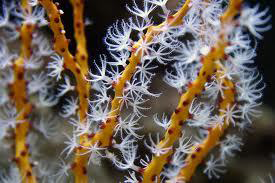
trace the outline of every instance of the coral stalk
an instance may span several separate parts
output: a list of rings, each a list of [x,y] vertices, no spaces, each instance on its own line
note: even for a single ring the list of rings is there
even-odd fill
[[[24,68],[24,64],[31,56],[32,52],[31,47],[32,37],[32,33],[35,27],[36,26],[28,23],[24,23],[20,30],[21,43],[22,42],[20,55],[18,59],[14,62],[13,66],[14,70],[14,81],[10,87],[10,96],[14,103],[18,114],[16,118],[17,123],[15,129],[15,157],[14,159],[18,166],[20,173],[22,177],[22,182],[31,183],[36,183],[36,178],[33,172],[31,164],[30,159],[29,160],[30,155],[27,142],[27,136],[30,129],[30,123],[28,118],[32,110],[32,106],[28,99],[26,81],[24,78],[25,72]],[[31,13],[31,8],[28,4],[26,0],[22,0],[21,4],[24,9],[25,13]]]
[[[47,12],[49,19],[49,23],[50,27],[54,34],[54,50],[61,55],[64,59],[64,63],[63,67],[66,69],[71,70],[74,75],[75,76],[77,85],[76,84],[76,89],[78,93],[79,99],[79,108],[78,115],[79,113],[80,122],[85,122],[86,116],[87,115],[88,103],[87,99],[89,96],[89,84],[85,79],[85,73],[82,71],[80,66],[76,61],[75,57],[73,57],[68,48],[69,41],[66,39],[64,27],[61,21],[61,17],[59,16],[64,13],[63,12],[62,10],[58,10],[57,6],[51,1],[49,0],[39,0],[39,1],[43,7],[44,7]]]
[[[82,0],[71,0],[71,3],[73,7],[74,21],[74,35],[76,42],[77,45],[76,54],[75,56],[78,63],[79,64],[83,74],[86,75],[88,74],[89,67],[88,66],[88,56],[86,44],[85,28],[84,15],[84,1]]]
[[[217,145],[220,138],[224,133],[224,132],[229,126],[230,122],[225,120],[227,119],[225,117],[224,120],[223,124],[218,124],[211,129],[209,129],[209,133],[207,137],[203,141],[201,144],[198,144],[193,147],[192,146],[192,151],[187,157],[185,161],[186,165],[181,170],[178,176],[179,178],[180,179],[186,181],[186,182],[190,180],[195,171],[197,166],[201,163],[203,159],[210,151],[212,149]],[[235,99],[235,90],[233,82],[226,78],[221,79],[222,72],[219,66],[218,65],[217,70],[221,71],[221,72],[217,72],[216,76],[223,84],[226,88],[223,92],[224,96],[221,100],[219,104],[219,109],[221,110],[225,110],[229,107],[230,108],[234,105]],[[223,116],[225,112],[220,112],[219,116]]]
[[[84,30],[83,23],[78,27],[78,23],[80,18],[82,17],[81,12],[76,12],[78,9],[83,10],[83,2],[78,2],[81,4],[76,4],[75,15],[76,18],[75,27],[78,31],[75,35],[78,41],[78,46],[79,52],[77,57],[73,57],[68,48],[69,43],[65,36],[65,32],[64,27],[61,21],[60,15],[63,13],[62,10],[58,10],[57,6],[53,2],[49,0],[40,0],[41,5],[46,9],[48,16],[50,20],[50,27],[54,34],[54,48],[60,55],[64,57],[64,68],[71,70],[75,76],[77,85],[76,88],[79,98],[79,104],[78,115],[81,123],[85,123],[88,110],[88,100],[90,87],[89,83],[85,79],[86,75],[88,71],[88,67],[87,62],[87,58],[86,43],[84,35]],[[72,163],[72,168],[75,174],[75,183],[81,183],[88,182],[86,167],[87,161],[87,154],[82,156],[77,156],[73,164]],[[83,144],[87,140],[84,135],[81,135],[78,143]],[[78,155],[82,153],[82,149],[81,147],[75,151]],[[81,57],[85,53],[85,58],[83,61]]]
[[[210,51],[206,56],[201,58],[203,65],[196,80],[190,84],[187,90],[181,97],[178,105],[175,111],[171,117],[171,124],[166,131],[164,139],[158,144],[158,148],[165,148],[172,147],[175,142],[179,139],[182,133],[181,128],[184,122],[188,119],[189,115],[189,108],[191,103],[193,99],[203,91],[205,83],[208,81],[216,70],[215,65],[215,61],[222,59],[225,55],[225,48],[228,44],[225,35],[222,29],[219,39],[216,44],[212,47]],[[158,178],[164,166],[168,161],[168,157],[172,154],[172,150],[159,156],[153,156],[153,157],[150,163],[146,168],[143,174],[143,182],[147,183],[155,181],[157,176]],[[238,12],[240,5],[241,1],[230,1],[229,6],[221,18],[222,28],[225,28],[226,26]]]
[[[175,142],[179,139],[182,133],[181,127],[188,118],[189,116],[189,108],[192,101],[197,95],[200,95],[204,88],[205,83],[210,79],[213,74],[215,70],[215,61],[224,57],[224,50],[227,44],[227,43],[219,39],[216,44],[206,56],[202,58],[203,62],[203,65],[196,80],[192,82],[189,86],[188,90],[181,96],[179,103],[175,111],[171,117],[171,123],[169,127],[166,131],[165,135],[162,141],[158,145],[159,148],[167,148],[173,146]],[[149,182],[153,182],[155,176],[159,176],[162,170],[164,165],[168,162],[168,158],[172,153],[172,149],[170,151],[159,156],[153,156],[153,157],[150,163],[146,168],[143,175],[143,182],[145,183]]]
[[[117,83],[114,83],[115,96],[112,102],[111,111],[107,120],[101,125],[101,129],[95,134],[91,140],[87,139],[82,145],[88,147],[97,144],[102,147],[107,147],[112,145],[112,141],[114,130],[118,122],[117,118],[120,114],[121,98],[123,95],[123,90],[126,82],[130,80],[136,70],[137,64],[141,61],[142,51],[141,49],[138,53],[133,52],[129,59],[130,63],[126,67]],[[190,0],[187,0],[183,7],[174,15],[169,19],[161,24],[157,26],[152,26],[148,28],[148,30],[143,39],[147,42],[152,41],[153,37],[157,35],[162,31],[161,28],[165,26],[174,26],[179,25],[182,21],[183,16],[185,15],[189,7]],[[77,157],[73,165],[73,169],[75,173],[76,181],[81,183],[87,181],[83,177],[83,168],[87,162],[83,159],[87,159],[86,155],[83,157]],[[133,50],[137,49],[140,45],[142,40],[140,40],[135,44],[133,46]]]
[[[123,90],[126,82],[130,80],[134,73],[135,73],[137,64],[139,63],[142,55],[142,49],[137,53],[133,52],[129,59],[130,63],[126,67],[117,83],[116,82],[114,88],[115,92],[115,96],[112,102],[111,112],[109,116],[110,116],[104,124],[102,129],[96,133],[92,140],[84,146],[89,146],[90,144],[94,144],[98,142],[103,147],[109,147],[112,141],[113,132],[117,123],[117,117],[119,116],[121,103],[121,98],[123,95]],[[176,26],[182,23],[182,18],[187,12],[189,8],[189,4],[192,0],[187,0],[181,9],[177,13],[173,15],[160,25],[156,26],[152,26],[148,28],[148,30],[143,39],[148,43],[148,42],[152,41],[153,37],[159,34],[164,26]],[[136,44],[133,45],[133,50],[138,49],[142,41],[143,40],[139,40]]]

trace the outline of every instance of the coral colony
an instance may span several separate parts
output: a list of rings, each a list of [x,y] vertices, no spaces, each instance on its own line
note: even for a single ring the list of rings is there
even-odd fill
[[[96,56],[96,61],[90,60],[87,52],[85,32],[84,0],[75,0],[67,1],[73,6],[74,36],[76,43],[76,55],[69,50],[69,42],[61,18],[65,11],[60,8],[58,3],[51,0],[32,0],[10,1],[2,1],[0,21],[0,99],[1,111],[0,130],[1,148],[11,148],[11,154],[7,170],[0,173],[0,182],[24,183],[47,182],[67,182],[84,183],[93,182],[93,172],[89,171],[90,167],[99,165],[102,159],[109,159],[113,166],[127,173],[122,182],[131,183],[168,182],[172,183],[189,182],[199,164],[203,162],[203,171],[209,179],[219,178],[225,173],[227,163],[243,145],[241,135],[261,113],[258,109],[264,86],[262,79],[254,64],[258,39],[262,39],[262,32],[271,29],[269,10],[258,5],[246,4],[244,0],[186,0],[178,3],[178,7],[174,10],[166,8],[167,0],[135,0],[126,6],[132,17],[116,21],[108,29],[103,42],[109,53]],[[143,134],[140,119],[145,117],[144,111],[150,112],[145,104],[152,97],[157,98],[162,94],[150,90],[150,86],[154,82],[156,69],[162,64],[167,68],[162,80],[170,86],[177,89],[180,95],[177,106],[172,114],[164,115],[150,114],[156,124],[163,128],[164,133]],[[58,160],[45,166],[41,157],[37,158],[38,151],[32,134],[39,133],[46,139],[53,139],[60,119],[71,125],[72,133],[57,131],[66,135],[65,146]],[[48,27],[51,33],[50,37],[41,31],[41,27]],[[148,149],[148,154],[140,156],[141,147]],[[42,137],[38,143],[44,143]],[[58,111],[53,112],[59,104]],[[188,135],[191,128],[193,133]],[[161,24],[154,23],[161,20]]]

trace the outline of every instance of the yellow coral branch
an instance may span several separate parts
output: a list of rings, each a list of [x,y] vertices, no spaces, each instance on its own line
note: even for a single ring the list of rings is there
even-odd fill
[[[29,155],[28,144],[26,143],[26,139],[30,128],[30,124],[28,120],[28,116],[29,116],[32,110],[32,105],[29,103],[27,94],[26,81],[24,78],[24,62],[28,60],[32,53],[31,47],[32,37],[32,33],[35,27],[35,25],[24,23],[21,28],[20,32],[20,36],[22,44],[19,58],[15,62],[13,65],[14,73],[14,81],[10,87],[10,96],[14,103],[17,111],[19,113],[16,119],[17,123],[15,130],[15,157],[14,159],[18,166],[22,179],[23,183],[36,183],[36,178],[32,170],[32,167],[29,159]],[[28,0],[22,0],[21,4],[26,14],[27,13],[31,13],[31,8],[28,4]]]
[[[179,180],[189,181],[194,173],[196,168],[201,162],[206,155],[207,155],[210,150],[216,146],[220,138],[224,133],[225,129],[227,129],[229,125],[229,123],[225,121],[223,125],[217,124],[214,128],[210,129],[209,133],[207,137],[202,143],[197,145],[192,148],[192,152],[188,155],[185,161],[187,164],[180,172],[178,176]],[[220,103],[220,109],[224,109],[225,110],[229,107],[230,107],[234,104],[235,96],[234,83],[227,79],[220,79],[221,73],[217,73],[217,77],[223,84],[227,89],[224,90],[224,98]],[[236,0],[238,1],[231,0],[228,8],[221,18],[222,23],[223,22],[228,22],[232,20],[233,18],[238,12],[240,8],[242,1],[243,0]],[[221,117],[225,113],[221,112],[220,112]]]
[[[188,118],[189,114],[189,108],[191,103],[195,96],[199,95],[202,91],[206,82],[210,79],[215,70],[215,66],[214,61],[218,60],[223,58],[225,54],[225,47],[227,46],[227,42],[224,34],[222,29],[219,39],[216,43],[212,48],[210,52],[206,56],[202,58],[203,65],[200,71],[198,76],[195,81],[190,84],[188,89],[181,97],[178,105],[176,110],[172,115],[171,120],[171,124],[167,130],[164,138],[158,145],[159,148],[163,148],[172,147],[175,142],[180,138],[181,134],[181,127]],[[159,177],[164,165],[168,162],[168,158],[172,153],[172,149],[166,153],[159,156],[153,156],[153,157],[150,163],[146,168],[143,174],[143,182],[145,183],[154,182],[157,177],[159,181]],[[237,13],[240,7],[241,0],[232,0],[227,9],[221,18],[221,22],[224,28],[232,19]]]
[[[84,75],[88,74],[89,65],[88,67],[88,56],[86,44],[85,27],[83,15],[84,13],[84,1],[82,0],[71,0],[71,3],[73,7],[74,21],[74,36],[77,44],[76,53],[75,57],[77,62],[80,66],[81,70]],[[88,182],[87,172],[86,167],[88,155],[79,156],[79,154],[83,154],[83,150],[79,147],[76,151],[76,155],[74,161],[75,163],[72,164],[72,168],[75,176],[75,182],[78,183],[83,183]],[[85,134],[80,136],[80,144],[83,144],[86,139],[86,135]],[[79,166],[74,166],[76,165],[81,165]],[[89,87],[90,90],[90,84],[88,87]]]
[[[220,59],[224,57],[224,49],[228,43],[219,39],[215,46],[213,46],[210,52],[206,56],[202,58],[203,64],[198,76],[189,86],[188,90],[181,96],[179,103],[175,111],[171,117],[171,123],[165,134],[164,138],[158,145],[159,148],[165,148],[170,147],[180,138],[181,134],[181,127],[186,120],[188,119],[189,115],[189,108],[191,103],[193,99],[203,91],[205,83],[210,79],[215,70],[214,61]],[[171,153],[171,149],[168,153],[163,154],[159,156],[154,156],[149,164],[146,168],[143,175],[143,183],[153,182],[160,174],[164,165],[168,162],[168,158]]]
[[[123,89],[126,82],[130,80],[136,70],[136,65],[140,62],[142,54],[141,50],[137,53],[132,54],[129,59],[130,63],[126,67],[122,74],[122,75],[117,83],[115,83],[114,88],[115,92],[115,96],[112,102],[111,112],[108,119],[101,126],[101,130],[92,137],[86,136],[86,140],[84,139],[79,143],[88,147],[96,144],[96,142],[99,146],[106,147],[110,146],[112,142],[112,138],[115,127],[118,121],[117,118],[120,112],[121,101],[121,97],[123,94]],[[163,30],[161,28],[165,26],[174,26],[178,25],[182,22],[182,18],[186,13],[189,8],[188,4],[189,4],[191,0],[187,0],[183,7],[179,11],[179,12],[169,18],[168,20],[157,26],[153,26],[149,27],[147,32],[144,37],[143,40],[139,40],[133,47],[133,49],[137,49],[140,45],[142,41],[150,42],[153,38]],[[77,156],[72,166],[73,170],[75,174],[75,181],[77,182],[83,183],[87,181],[86,176],[83,176],[83,172],[86,173],[85,164],[86,166],[87,155],[82,156]],[[85,154],[85,149],[81,148],[76,151],[80,154]]]
[[[56,5],[50,0],[39,0],[40,3],[45,9],[49,18],[49,23],[50,27],[54,34],[54,50],[60,54],[64,59],[64,68],[70,70],[74,75],[75,76],[77,85],[76,84],[76,89],[78,93],[79,99],[79,107],[78,111],[79,117],[81,122],[85,122],[87,112],[88,108],[88,101],[87,99],[89,95],[89,84],[85,79],[85,74],[81,69],[81,68],[74,57],[73,57],[68,48],[68,40],[66,39],[64,27],[61,21],[60,15],[63,13],[61,10],[59,11]]]
[[[180,180],[189,181],[194,173],[196,168],[201,162],[212,148],[213,148],[217,145],[220,138],[224,133],[224,131],[228,128],[229,124],[229,122],[225,119],[223,124],[218,124],[214,127],[211,129],[209,129],[209,133],[208,135],[201,144],[196,145],[192,147],[192,151],[187,157],[185,161],[186,162],[186,166],[182,168],[178,176]],[[219,104],[219,109],[221,110],[225,110],[233,106],[235,99],[235,91],[233,82],[226,78],[221,79],[222,73],[224,72],[217,72],[216,77],[217,75],[218,81],[223,83],[223,84],[226,89],[223,90],[224,98],[223,97]],[[220,116],[224,116],[224,112],[220,112]],[[217,69],[221,71],[221,67],[217,66]]]
[[[86,50],[86,42],[84,38],[84,29],[82,25],[75,30],[80,29],[77,31],[82,31],[81,34],[79,32],[75,34],[76,38],[78,42],[79,56],[77,53],[77,58],[73,57],[70,52],[68,48],[68,41],[65,36],[65,31],[60,16],[63,12],[57,8],[57,6],[50,0],[39,0],[40,4],[46,9],[49,20],[50,27],[54,34],[54,48],[64,59],[64,68],[71,70],[75,76],[77,85],[76,88],[79,98],[79,107],[78,111],[80,122],[84,123],[86,121],[86,117],[88,109],[88,100],[90,87],[89,83],[85,80],[85,76],[88,71],[88,64],[86,63],[88,58]],[[75,183],[83,183],[88,182],[87,172],[86,168],[87,160],[87,154],[82,156],[76,156],[73,164],[72,165],[72,169],[75,175]],[[78,5],[82,7],[78,7],[74,10],[77,18],[75,25],[77,28],[77,22],[81,20],[79,19],[83,16],[81,12],[75,12],[84,8],[82,3]],[[85,141],[87,141],[86,135],[81,135],[79,141],[80,144],[84,144]],[[76,150],[76,154],[82,154],[82,148],[80,147]],[[85,54],[85,60],[80,62],[82,54]],[[78,2],[77,0],[72,2]]]
[[[170,147],[180,135],[180,126],[182,125],[182,121],[186,120],[188,116],[188,110],[190,103],[194,96],[200,93],[203,88],[206,81],[213,73],[213,61],[223,57],[226,44],[223,40],[223,35],[221,35],[221,41],[218,41],[211,51],[203,60],[205,64],[203,68],[202,68],[198,77],[192,84],[187,93],[181,97],[180,103],[176,111],[172,116],[172,120],[173,122],[165,134],[165,140],[160,142],[160,146]],[[113,132],[118,121],[117,118],[120,112],[121,99],[120,98],[123,94],[123,89],[125,85],[126,81],[130,80],[136,69],[136,67],[140,60],[142,51],[140,50],[138,53],[132,54],[129,59],[130,63],[125,69],[121,77],[114,87],[115,93],[115,97],[112,102],[110,117],[101,126],[101,128],[89,142],[88,136],[86,138],[80,138],[80,144],[84,144],[84,146],[90,146],[98,143],[99,146],[105,147],[111,145]],[[71,67],[71,69],[77,77],[76,69],[79,69],[77,64],[72,64],[72,57],[68,50],[68,44],[64,34],[63,26],[61,22],[59,13],[55,5],[50,0],[40,0],[41,3],[47,11],[50,19],[50,25],[55,35],[55,49],[64,57],[65,61],[66,67]],[[162,31],[161,28],[165,26],[172,26],[180,24],[182,22],[182,18],[190,7],[190,0],[187,0],[183,7],[174,15],[168,18],[168,20],[158,26],[151,26],[148,30],[143,40],[139,40],[133,47],[134,50],[139,47],[142,41],[150,42],[156,34]],[[76,171],[76,176],[81,177],[86,170],[82,171],[87,159],[86,155],[78,158],[74,161],[73,167]],[[233,11],[227,11],[222,19],[222,22],[228,22]],[[79,178],[78,182],[85,182],[88,180],[83,180]],[[82,88],[85,90],[85,83]],[[80,152],[85,151],[80,148]]]
[[[82,0],[71,0],[71,4],[73,5],[74,23],[74,36],[77,44],[76,55],[76,59],[79,64],[84,75],[87,75],[89,67],[88,66],[88,56],[86,44],[85,27],[84,19],[83,17],[84,5],[84,1]]]
[[[22,178],[22,182],[25,183],[36,183],[37,181],[32,169],[32,166],[29,159],[30,154],[29,153],[28,144],[26,143],[27,139],[26,139],[30,128],[30,124],[27,118],[29,118],[28,117],[32,110],[32,106],[29,102],[28,104],[25,104],[24,108],[22,108],[19,115],[16,119],[17,120],[17,124],[15,130],[15,157],[14,159],[18,167]]]
[[[23,8],[24,11],[27,12],[27,13],[32,11],[32,7],[29,5],[29,1],[27,0],[21,0],[21,4]]]
[[[118,81],[115,85],[114,89],[115,91],[115,96],[112,102],[111,112],[109,115],[109,117],[106,122],[102,125],[102,129],[98,132],[95,135],[90,142],[85,145],[89,146],[90,144],[94,144],[98,142],[101,146],[106,147],[110,145],[111,143],[113,132],[118,121],[117,118],[120,112],[121,102],[121,98],[123,95],[123,89],[125,85],[126,82],[130,80],[136,70],[136,65],[140,62],[142,55],[142,50],[141,50],[137,53],[132,54],[130,58],[129,59],[130,63],[126,67]],[[183,16],[184,16],[189,8],[189,4],[192,0],[187,0],[181,9],[174,15],[173,15],[161,24],[157,26],[153,26],[149,27],[147,32],[144,37],[135,44],[133,45],[133,49],[138,49],[142,41],[151,42],[153,38],[161,32],[162,32],[162,28],[165,26],[174,26],[179,25],[182,21]]]
[[[226,128],[227,129],[229,125],[229,123],[224,121],[223,125],[217,124],[214,128],[210,129],[209,133],[207,137],[202,143],[197,145],[193,147],[193,151],[189,154],[185,161],[187,164],[180,172],[178,176],[179,180],[189,181],[194,173],[196,168],[201,162],[211,149],[216,146],[220,138],[223,134]],[[224,90],[224,98],[220,103],[220,109],[222,109],[226,110],[226,108],[232,106],[234,102],[235,94],[234,85],[230,80],[226,79],[220,79],[220,77],[221,73],[217,73],[217,77],[224,85],[227,89]],[[230,22],[233,18],[238,12],[240,8],[242,1],[243,0],[231,0],[228,7],[226,12],[225,12],[221,18],[221,21],[224,23]],[[221,111],[220,113],[221,117],[223,114]]]

